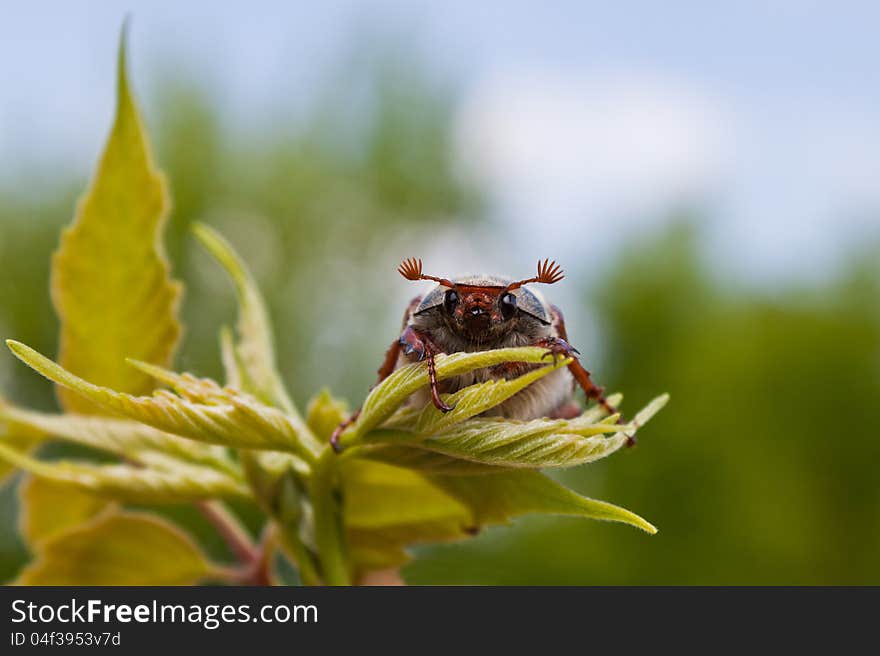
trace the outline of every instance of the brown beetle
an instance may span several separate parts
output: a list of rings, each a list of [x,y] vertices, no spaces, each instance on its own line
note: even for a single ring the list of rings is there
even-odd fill
[[[557,307],[546,302],[539,292],[523,287],[532,283],[553,284],[563,279],[563,272],[555,262],[547,260],[538,263],[537,277],[516,281],[493,275],[471,275],[448,279],[423,274],[421,260],[412,258],[404,261],[397,271],[409,281],[430,280],[438,284],[425,295],[414,298],[405,311],[402,334],[391,345],[378,372],[379,383],[396,369],[411,362],[427,360],[430,385],[412,395],[409,404],[422,406],[429,402],[443,412],[451,410],[441,397],[441,393],[452,393],[470,385],[492,379],[512,379],[540,365],[512,362],[437,381],[433,359],[439,353],[470,352],[520,346],[546,346],[548,357],[573,357],[567,369],[560,369],[540,379],[484,414],[522,420],[544,417],[573,418],[582,412],[573,397],[575,383],[582,388],[588,399],[594,399],[611,414],[617,413],[577,358],[578,352],[568,342],[562,313]],[[340,432],[358,417],[357,411],[335,431],[331,440],[335,448]]]

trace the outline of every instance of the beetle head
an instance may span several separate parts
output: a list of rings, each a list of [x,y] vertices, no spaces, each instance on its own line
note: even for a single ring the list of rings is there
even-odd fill
[[[507,284],[472,284],[472,281],[460,282],[423,274],[421,259],[411,258],[403,262],[397,270],[408,280],[431,280],[446,288],[440,310],[450,328],[467,339],[477,342],[489,341],[506,333],[513,327],[515,318],[522,312],[532,314],[517,307],[517,295],[512,292],[526,284],[533,283],[553,284],[564,277],[561,268],[554,262],[548,260],[538,261],[538,275],[532,278],[511,282]],[[543,319],[533,317],[544,323]]]

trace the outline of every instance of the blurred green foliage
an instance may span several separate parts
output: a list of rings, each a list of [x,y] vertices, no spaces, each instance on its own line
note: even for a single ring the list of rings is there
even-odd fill
[[[821,287],[784,291],[739,291],[712,279],[712,269],[701,261],[699,233],[686,220],[632,248],[594,293],[607,338],[607,369],[599,379],[628,394],[623,409],[637,407],[660,388],[671,393],[672,401],[629,455],[568,472],[564,480],[584,494],[610,497],[655,520],[661,532],[648,541],[612,526],[580,525],[566,520],[525,522],[511,531],[495,530],[478,541],[435,550],[409,568],[409,579],[447,583],[471,581],[503,584],[880,584],[880,486],[876,468],[880,458],[880,259],[875,249],[855,258],[848,271]]]
[[[638,448],[584,470],[565,471],[563,479],[582,493],[615,501],[652,519],[661,529],[652,539],[622,526],[543,518],[521,521],[511,528],[494,529],[468,543],[424,549],[404,573],[410,582],[526,584],[735,584],[880,583],[880,487],[875,469],[880,457],[880,280],[877,250],[854,254],[850,267],[824,284],[791,289],[740,289],[715,279],[694,224],[685,220],[633,247],[600,282],[583,288],[583,307],[566,309],[570,322],[589,311],[598,315],[607,350],[598,380],[628,394],[624,408],[638,408],[662,390],[672,393],[672,404],[657,417]],[[214,93],[185,74],[163,81],[147,118],[157,143],[157,159],[170,179],[174,204],[167,243],[176,276],[185,280],[184,320],[188,328],[177,368],[218,377],[217,328],[234,317],[233,299],[192,244],[187,228],[196,219],[218,226],[251,262],[275,321],[281,371],[298,373],[287,381],[301,404],[318,381],[358,402],[372,381],[380,358],[375,335],[393,335],[402,309],[388,306],[388,274],[411,245],[430,239],[438,227],[484,220],[481,194],[456,178],[449,149],[455,92],[407,56],[355,58],[307,110],[269,118],[257,137],[228,129],[215,107]],[[48,260],[89,172],[81,171],[74,180],[49,175],[0,190],[0,334],[23,341],[48,354],[56,352],[57,324],[48,297]],[[52,408],[52,387],[6,357],[0,358],[2,394],[29,407]],[[14,488],[6,485],[0,503],[0,580],[9,578],[25,557],[14,533]],[[177,520],[198,525],[202,520],[185,508],[171,511]],[[328,368],[324,353],[336,354]]]

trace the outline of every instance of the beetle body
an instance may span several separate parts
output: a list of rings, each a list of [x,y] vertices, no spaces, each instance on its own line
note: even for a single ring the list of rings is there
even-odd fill
[[[491,380],[515,378],[541,365],[510,362],[442,380],[436,379],[435,356],[444,353],[483,351],[507,347],[538,346],[547,348],[547,356],[571,358],[566,369],[559,369],[543,377],[484,414],[518,420],[526,420],[544,417],[572,418],[581,411],[572,398],[575,384],[582,388],[587,398],[596,400],[610,414],[616,413],[577,358],[578,352],[568,344],[563,317],[558,308],[548,303],[538,291],[523,286],[532,283],[553,284],[565,277],[557,264],[548,260],[538,263],[537,276],[520,281],[493,275],[470,275],[449,279],[423,274],[421,260],[407,259],[397,269],[408,281],[429,280],[438,283],[428,293],[412,300],[404,316],[402,333],[391,345],[378,372],[380,382],[398,368],[412,362],[426,360],[429,386],[413,394],[407,402],[420,407],[431,403],[442,412],[452,410],[443,397],[470,385]],[[342,429],[358,418],[358,410],[334,432],[331,442],[336,449]]]
[[[404,317],[404,331],[408,328],[429,335],[441,353],[484,351],[499,348],[526,346],[551,338],[563,338],[559,333],[560,312],[548,303],[538,291],[521,287],[510,292],[515,298],[515,309],[509,319],[504,319],[496,290],[504,290],[514,280],[501,276],[480,274],[456,277],[452,280],[459,290],[478,290],[457,292],[460,298],[458,307],[451,312],[446,296],[452,288],[439,284],[422,297],[413,300]],[[574,379],[566,369],[560,369],[542,378],[484,414],[522,420],[548,416],[565,416],[577,409],[573,402]],[[437,382],[440,393],[453,393],[472,384],[500,378],[511,379],[542,365],[509,363],[496,367],[477,370]],[[421,407],[431,401],[430,389],[426,388],[415,393],[409,402]],[[408,364],[418,359],[419,353],[401,350],[395,368]],[[457,320],[454,313],[458,308],[463,318]],[[470,314],[475,308],[482,312]],[[500,315],[493,318],[493,311]]]

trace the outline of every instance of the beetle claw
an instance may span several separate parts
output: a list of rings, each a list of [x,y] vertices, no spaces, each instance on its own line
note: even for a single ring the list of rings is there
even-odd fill
[[[567,358],[580,355],[579,351],[563,340],[556,338],[549,338],[542,343],[548,346],[548,350],[542,355],[542,360],[552,355],[554,365],[557,362],[559,357]]]
[[[424,346],[420,340],[412,338],[405,333],[399,340],[399,344],[403,347],[403,352],[406,357],[415,354],[418,361],[422,361],[425,357],[426,353]]]

